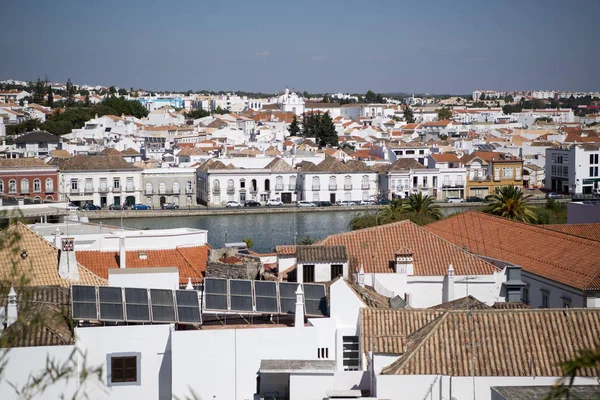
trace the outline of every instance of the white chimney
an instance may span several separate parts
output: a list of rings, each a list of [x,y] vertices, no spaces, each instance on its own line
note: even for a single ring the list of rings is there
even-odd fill
[[[300,283],[295,293],[296,295],[295,319],[294,327],[298,328],[304,328],[304,303],[302,286]]]
[[[8,295],[7,311],[6,316],[6,325],[7,327],[16,321],[18,317],[17,304],[17,294],[12,285]]]
[[[454,269],[452,263],[450,263],[448,268],[447,275],[445,293],[446,291],[446,298],[444,302],[447,302],[452,301],[455,299],[454,292],[454,282],[455,284]]]
[[[61,238],[61,248],[59,260],[59,267],[58,272],[60,277],[64,279],[75,281],[79,281],[79,277],[78,266],[75,254],[74,247],[74,238]]]
[[[56,246],[59,250],[61,247],[61,233],[59,228],[57,227],[54,234],[55,235],[54,242],[55,248]]]
[[[363,266],[362,263],[358,274],[358,284],[362,287],[366,286],[365,285],[365,275]]]
[[[192,278],[188,277],[188,281],[186,286],[186,290],[194,290],[194,288],[192,284],[191,279]]]
[[[119,244],[120,254],[119,258],[120,264],[120,268],[126,268],[126,254],[125,239],[125,235],[121,234],[119,238]]]

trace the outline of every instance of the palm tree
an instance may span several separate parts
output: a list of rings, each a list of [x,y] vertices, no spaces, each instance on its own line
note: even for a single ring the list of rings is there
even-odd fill
[[[411,220],[419,224],[423,224],[435,220],[443,219],[443,214],[440,206],[435,204],[434,203],[434,197],[420,193],[409,195],[404,202],[404,212],[405,212],[411,215]]]
[[[380,224],[384,224],[393,222],[401,219],[401,215],[405,212],[404,207],[404,201],[401,199],[394,199],[381,211],[378,217]]]
[[[485,212],[507,218],[529,223],[535,222],[537,220],[534,207],[528,203],[531,195],[525,195],[523,191],[514,185],[508,185],[500,188],[499,193],[494,195],[493,196],[491,202],[483,211]]]

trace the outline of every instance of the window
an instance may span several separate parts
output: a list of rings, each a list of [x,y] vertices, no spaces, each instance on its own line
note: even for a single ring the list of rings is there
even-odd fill
[[[193,189],[193,185],[192,181],[187,181],[186,184],[186,193],[191,194],[193,190],[191,189]]]
[[[597,167],[589,167],[589,176],[592,177],[598,177],[599,175],[599,167],[595,166]]]
[[[336,176],[330,176],[329,179],[329,190],[337,190]]]
[[[268,179],[266,179],[264,183],[264,189],[265,191],[269,191],[271,190],[270,187],[270,180]]]
[[[243,189],[245,188],[245,179],[241,178],[243,179],[240,179],[240,188]]]
[[[9,193],[16,193],[17,191],[17,185],[16,180],[12,179],[10,181],[9,179],[9,184],[8,189],[9,187]]]
[[[22,179],[21,182],[21,193],[29,193],[29,180],[27,179]]]
[[[529,287],[527,286],[522,288],[522,299],[523,303],[528,304],[529,304]]]
[[[303,265],[303,283],[308,283],[315,282],[315,266],[313,265]]]
[[[4,193],[4,181],[2,180],[0,180],[0,193]]]
[[[352,188],[352,181],[351,176],[348,175],[344,177],[344,189],[347,190],[351,190]]]
[[[130,192],[134,191],[134,184],[133,177],[127,177],[126,180],[126,189],[129,193]]]
[[[544,308],[549,308],[549,292],[541,289],[542,301],[541,307]]]
[[[276,179],[276,191],[282,191],[283,189],[283,177],[281,176],[277,176]]]
[[[41,192],[41,180],[36,178],[33,183],[34,185],[34,192],[38,193]]]
[[[368,189],[369,187],[369,177],[367,175],[363,175],[361,184],[363,189]]]
[[[173,192],[174,194],[178,194],[180,190],[180,187],[178,182],[173,182],[172,187]]]
[[[153,183],[147,182],[145,186],[145,190],[146,194],[152,194],[153,189],[152,184]]]
[[[85,181],[85,192],[89,193],[93,192],[93,182],[92,178],[86,178]]]
[[[159,185],[159,194],[165,194],[166,192],[166,184],[164,182],[160,182]]]
[[[502,177],[505,178],[513,178],[513,175],[514,171],[513,167],[506,167],[502,168]]]
[[[252,179],[251,182],[251,189],[250,187],[251,192],[255,192],[259,191],[257,189],[257,183],[256,179]]]
[[[332,264],[331,267],[331,280],[332,280],[340,276],[343,276],[343,265],[341,264]]]
[[[289,179],[289,190],[294,191],[296,188],[296,178],[295,176],[291,176]]]
[[[423,187],[425,187],[425,189],[428,185],[428,181],[427,177],[423,177]]]
[[[590,154],[590,164],[598,164],[599,162],[599,154]]]
[[[360,364],[359,341],[358,336],[343,336],[343,364],[344,370],[349,371],[355,371],[359,370]]]
[[[107,178],[100,178],[99,183],[99,190],[102,192],[106,192],[107,190]]]
[[[116,189],[120,189],[120,179],[117,178],[113,180],[113,188]]]
[[[54,190],[53,186],[54,182],[51,178],[47,178],[45,182],[45,192],[48,193],[52,193]]]
[[[312,190],[320,190],[320,180],[318,176],[314,176],[312,179]]]
[[[107,378],[108,382],[108,386],[114,386],[136,384],[140,384],[140,370],[141,353],[125,353],[123,354],[111,354],[107,355],[107,362],[109,371]]]
[[[563,304],[563,308],[571,308],[572,306],[572,302],[570,298],[567,298],[563,297],[562,300]]]

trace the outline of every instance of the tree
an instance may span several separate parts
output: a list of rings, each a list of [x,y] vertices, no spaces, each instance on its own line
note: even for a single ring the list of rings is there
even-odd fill
[[[311,245],[315,243],[317,241],[308,235],[299,241],[298,242],[299,245]]]
[[[298,121],[296,116],[294,116],[292,121],[288,129],[288,133],[289,132],[291,136],[296,136],[300,133],[300,129]]]
[[[444,217],[440,206],[434,203],[434,197],[428,195],[424,195],[420,192],[417,194],[410,194],[404,201],[404,211],[412,215],[416,220],[415,222],[419,222],[426,223],[441,219]]]
[[[407,106],[404,110],[403,116],[405,121],[408,123],[414,123],[415,121],[415,119],[411,108],[409,107],[411,106]]]
[[[375,103],[377,99],[377,95],[373,92],[370,89],[365,95],[364,101],[366,102],[364,103]]]
[[[125,96],[129,93],[128,92],[126,89],[122,88],[118,90],[118,94],[121,96]]]
[[[249,238],[244,238],[241,240],[245,243],[246,243],[247,248],[249,249],[253,247],[253,240]]]
[[[317,137],[317,144],[321,147],[330,146],[337,147],[339,143],[338,138],[337,132],[334,125],[329,113],[325,113],[320,116],[319,129]]]
[[[52,108],[54,105],[53,92],[51,87],[49,86],[48,85],[47,98],[47,105]]]
[[[109,94],[114,95],[117,93],[116,87],[114,86],[110,86],[109,89]]]
[[[559,400],[572,398],[570,391],[576,377],[581,374],[582,370],[590,369],[595,370],[599,380],[600,380],[600,343],[596,343],[590,348],[579,349],[572,358],[562,363],[563,377],[553,386],[550,392],[543,400]]]
[[[38,78],[33,89],[32,98],[32,102],[36,104],[43,104],[44,101],[44,97],[46,93],[45,83]]]
[[[541,122],[545,122],[549,123],[553,122],[552,118],[548,117],[538,117],[540,118],[536,118],[534,122],[536,123]]]
[[[446,120],[450,119],[452,116],[452,111],[449,109],[444,107],[437,110],[438,115],[438,119],[439,121]]]
[[[529,199],[533,196],[529,195],[525,195],[523,191],[514,185],[508,185],[501,187],[498,194],[493,195],[491,202],[484,210],[484,212],[523,222],[531,223],[536,222],[535,208],[529,204]]]
[[[513,103],[514,101],[514,99],[512,95],[507,95],[506,97],[505,95],[504,101],[507,103]]]
[[[139,101],[135,100],[128,100],[124,98],[113,95],[104,99],[101,104],[108,107],[112,108],[117,115],[125,114],[123,115],[131,115],[137,118],[147,117],[148,111]]]
[[[185,118],[192,119],[196,119],[203,118],[209,116],[210,116],[210,112],[206,111],[202,109],[196,109],[198,110],[194,110],[187,113],[185,113]]]
[[[479,100],[483,101],[487,100],[487,98],[485,94],[483,92],[479,98]]]
[[[69,78],[67,81],[66,88],[67,105],[72,105],[74,102],[75,87],[74,86]]]

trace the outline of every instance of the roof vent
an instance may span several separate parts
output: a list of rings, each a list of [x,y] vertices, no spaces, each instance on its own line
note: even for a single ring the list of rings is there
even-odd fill
[[[145,252],[139,252],[139,259],[142,260],[146,260],[147,258],[147,253]]]

